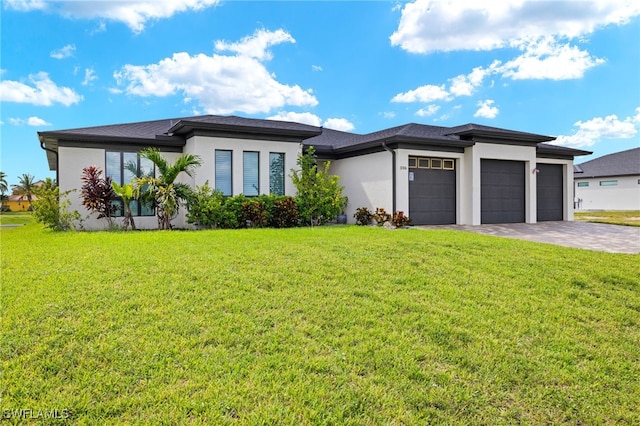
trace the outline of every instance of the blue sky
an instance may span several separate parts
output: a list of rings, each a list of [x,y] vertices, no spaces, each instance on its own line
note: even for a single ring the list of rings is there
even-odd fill
[[[623,1],[388,1],[319,2],[182,0],[168,1],[75,1],[3,0],[1,9],[0,124],[2,146],[0,165],[12,185],[21,173],[30,173],[39,179],[55,175],[49,168],[35,132],[205,114],[238,115],[248,117],[284,119],[359,133],[366,133],[411,122],[447,126],[475,123],[554,136],[558,144],[593,151],[593,156],[579,158],[577,162],[640,146],[640,1]]]

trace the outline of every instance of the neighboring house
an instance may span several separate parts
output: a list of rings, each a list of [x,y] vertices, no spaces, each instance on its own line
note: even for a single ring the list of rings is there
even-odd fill
[[[310,146],[315,146],[319,160],[332,160],[331,171],[340,176],[348,201],[347,214],[351,219],[357,207],[384,208],[388,211],[401,210],[410,216],[415,224],[469,224],[573,220],[573,157],[590,153],[547,144],[553,137],[472,124],[450,128],[415,124],[409,124],[364,135],[343,132],[291,122],[209,115],[202,116],[56,131],[38,132],[41,146],[47,153],[50,169],[56,170],[61,192],[80,188],[81,169],[92,164],[100,167],[117,182],[126,183],[133,177],[124,166],[130,162],[136,164],[140,174],[153,168],[136,154],[139,150],[149,146],[157,147],[170,162],[183,153],[199,155],[203,162],[192,179],[182,175],[182,181],[192,186],[201,185],[207,182],[227,195],[258,195],[272,192],[295,195],[295,189],[289,175],[302,151]],[[157,227],[157,222],[152,210],[139,206],[135,212],[137,225],[141,228]],[[77,192],[72,194],[72,209],[82,210],[81,201]],[[179,227],[186,226],[183,212],[173,223]],[[96,228],[104,226],[93,219],[85,226]]]
[[[27,211],[31,210],[31,203],[26,195],[18,195],[14,189],[12,194],[8,196],[8,198],[2,202],[2,208],[7,209],[14,212]],[[33,186],[39,187],[45,183],[41,180],[35,182]],[[34,194],[32,194],[31,198],[33,202],[39,198]]]
[[[575,196],[575,208],[579,210],[640,210],[640,148],[632,149],[603,156],[578,165],[574,166]]]

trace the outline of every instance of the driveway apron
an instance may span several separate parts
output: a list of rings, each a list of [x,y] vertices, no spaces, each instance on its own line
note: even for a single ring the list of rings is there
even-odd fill
[[[422,229],[449,229],[474,232],[489,235],[518,239],[597,251],[635,254],[640,253],[640,227],[624,226],[583,222],[542,222],[534,224],[519,223],[507,224],[498,224],[471,226],[467,225],[435,225],[417,226]]]

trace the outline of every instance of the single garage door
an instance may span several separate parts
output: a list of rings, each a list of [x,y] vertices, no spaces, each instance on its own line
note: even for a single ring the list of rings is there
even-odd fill
[[[424,157],[409,157],[409,215],[414,225],[456,224],[456,189],[455,160],[451,159]]]
[[[563,165],[559,164],[537,164],[538,173],[536,177],[537,181],[537,221],[563,221],[563,189],[564,185],[563,172]]]
[[[485,224],[504,223],[520,223],[525,221],[525,163],[520,161],[495,160],[483,159],[481,163],[481,223]]]

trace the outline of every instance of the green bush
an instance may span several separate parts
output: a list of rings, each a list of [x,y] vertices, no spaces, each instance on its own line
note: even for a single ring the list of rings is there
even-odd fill
[[[47,228],[57,231],[61,231],[72,230],[76,228],[76,222],[78,222],[77,227],[81,227],[81,215],[76,211],[70,212],[68,209],[71,203],[68,199],[68,194],[74,191],[69,191],[59,194],[59,187],[55,186],[54,187],[46,186],[36,191],[37,199],[32,200],[33,214],[36,221],[43,224]]]
[[[334,219],[344,210],[347,200],[342,194],[343,187],[339,183],[339,177],[329,173],[330,161],[325,162],[322,168],[318,168],[317,159],[312,145],[303,155],[299,156],[297,163],[299,170],[292,170],[291,177],[297,191],[296,201],[301,221],[307,225],[320,225]]]
[[[187,213],[186,217],[188,222],[206,228],[217,228],[224,220],[225,213],[224,204],[224,197],[221,191],[214,189],[209,186],[207,181],[204,185],[196,187],[196,190],[187,202]]]
[[[376,210],[374,214],[373,213],[373,218],[376,222],[377,226],[383,226],[385,222],[389,221],[393,218],[392,217],[389,213],[388,214],[384,208],[376,208]]]
[[[242,220],[246,227],[258,228],[263,227],[267,225],[267,213],[264,202],[263,202],[256,198],[257,199],[250,199],[242,203]]]

